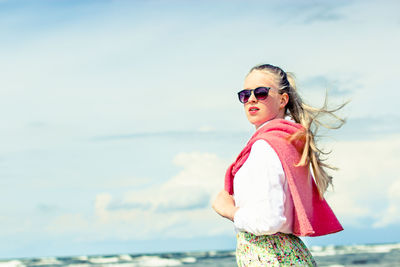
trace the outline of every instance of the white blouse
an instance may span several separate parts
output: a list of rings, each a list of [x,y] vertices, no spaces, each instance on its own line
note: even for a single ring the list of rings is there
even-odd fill
[[[234,197],[236,205],[239,208],[235,214],[234,219],[234,224],[236,231],[244,231],[258,235],[270,235],[278,232],[287,233],[292,233],[293,215],[293,203],[280,159],[271,146],[265,140],[257,140],[252,146],[251,151],[248,158],[236,174],[234,181]]]

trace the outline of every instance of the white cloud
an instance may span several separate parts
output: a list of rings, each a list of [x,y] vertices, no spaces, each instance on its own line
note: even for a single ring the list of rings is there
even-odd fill
[[[74,228],[76,232],[83,232],[80,238],[97,239],[111,238],[126,239],[140,239],[151,238],[156,235],[160,237],[182,237],[206,236],[232,232],[232,225],[213,211],[211,207],[211,201],[219,191],[223,188],[224,176],[228,163],[214,154],[193,152],[194,153],[180,153],[174,157],[173,163],[183,168],[178,174],[153,187],[128,192],[122,197],[105,192],[96,196],[94,207],[94,216],[90,218],[77,214],[65,214],[54,219],[47,228],[49,230],[70,233]]]
[[[391,224],[399,224],[400,222],[400,177],[398,177],[390,186],[387,191],[388,199],[388,203],[387,208],[382,211],[384,212],[380,212],[381,216],[374,224],[374,227],[383,227],[387,226]]]
[[[341,169],[332,173],[334,177],[334,192],[330,192],[327,197],[334,210],[342,219],[344,223],[351,224],[359,226],[363,224],[363,219],[368,218],[374,220],[376,225],[385,225],[390,222],[395,222],[394,217],[394,206],[399,203],[398,191],[395,190],[399,187],[398,181],[400,178],[398,174],[398,162],[400,162],[400,135],[392,135],[384,138],[373,140],[337,142],[333,146],[333,152],[331,156],[331,163]]]
[[[147,190],[135,191],[126,194],[122,203],[131,203],[150,204],[153,210],[157,210],[161,209],[166,211],[169,209],[173,210],[178,209],[191,209],[196,207],[200,208],[209,204],[209,200],[219,189],[223,188],[224,174],[227,167],[228,163],[218,157],[217,155],[208,153],[181,153],[175,156],[173,160],[174,164],[182,167],[183,170],[173,177],[157,187],[149,188]]]
[[[19,184],[31,185],[41,193],[45,187],[60,188],[76,196],[76,202],[88,202],[82,187],[67,175],[73,173],[92,182],[97,174],[89,170],[97,164],[95,157],[82,157],[80,166],[71,163],[77,154],[84,155],[87,147],[74,143],[95,136],[182,130],[221,131],[250,129],[235,95],[248,69],[255,64],[265,62],[281,66],[286,70],[295,72],[300,81],[319,76],[337,83],[338,91],[349,90],[353,100],[349,106],[352,118],[392,116],[397,114],[398,89],[393,77],[399,77],[399,39],[398,1],[353,1],[332,11],[322,5],[302,12],[293,4],[286,9],[267,3],[254,5],[239,1],[237,6],[246,5],[245,9],[219,4],[205,2],[200,6],[208,12],[200,13],[189,4],[183,8],[162,10],[159,2],[137,8],[126,3],[111,8],[106,3],[100,12],[80,13],[81,17],[65,17],[55,24],[44,27],[31,21],[46,21],[48,13],[25,11],[30,7],[10,9],[6,15],[7,27],[0,28],[3,39],[1,52],[0,111],[4,115],[0,128],[4,161],[3,175],[10,176],[4,188],[12,188],[9,195],[18,195]],[[24,208],[15,207],[12,213],[5,212],[10,207],[4,206],[0,213],[20,215],[10,219],[3,218],[3,231],[26,237],[28,232],[43,234],[40,227],[49,221],[47,232],[76,234],[84,238],[145,238],[151,235],[206,235],[233,231],[230,222],[220,218],[209,208],[209,200],[223,185],[223,176],[228,163],[212,154],[182,153],[173,161],[183,170],[169,180],[160,169],[160,185],[145,189],[146,181],[135,185],[128,180],[107,184],[103,180],[87,186],[99,192],[91,215],[84,208],[48,220],[41,215],[26,215]],[[342,169],[334,174],[336,191],[328,197],[335,212],[348,224],[361,225],[363,218],[372,218],[377,228],[398,222],[398,178],[399,146],[398,135],[386,139],[335,143],[331,162]],[[43,160],[43,172],[33,173],[29,165],[36,165],[37,156],[34,151],[43,150],[53,158],[62,147],[77,147],[74,156],[60,157],[55,165]],[[320,105],[324,91],[312,90],[300,87],[306,101]],[[25,195],[33,203],[52,203],[54,195],[39,194]],[[119,169],[121,154],[115,154],[115,161],[108,161],[109,169]],[[115,189],[135,186],[136,190],[120,196]],[[116,142],[108,142],[103,151],[116,151]],[[52,18],[65,11],[52,4]],[[19,154],[29,161],[28,169],[22,168]],[[77,207],[64,200],[65,210],[70,211]],[[268,20],[259,20],[266,9],[271,15]],[[157,163],[142,162],[144,168],[153,168]],[[14,198],[3,193],[5,202],[12,203]],[[319,19],[318,23],[300,23],[312,19]],[[169,150],[167,146],[160,146],[160,150]],[[56,168],[59,163],[66,169]]]
[[[201,235],[212,235],[232,232],[232,224],[217,215],[211,208],[211,201],[217,192],[222,188],[225,171],[229,163],[214,154],[193,152],[194,153],[180,153],[174,157],[173,163],[182,168],[180,172],[156,186],[128,192],[121,196],[103,193],[97,195],[94,210],[95,215],[91,224],[93,229],[88,231],[97,232],[97,238],[116,237],[123,239],[128,238],[146,238],[155,234],[165,237],[177,236],[190,237]],[[373,225],[365,225],[364,219],[374,220],[374,227],[381,227],[398,222],[399,190],[400,185],[397,173],[397,166],[400,161],[400,136],[394,135],[383,139],[356,141],[346,141],[330,143],[333,149],[330,162],[341,169],[333,174],[335,190],[328,193],[327,198],[329,203],[343,224],[364,227]],[[81,220],[80,226],[85,225]]]

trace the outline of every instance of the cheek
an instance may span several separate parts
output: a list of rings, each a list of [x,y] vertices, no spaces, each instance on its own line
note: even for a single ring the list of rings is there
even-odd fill
[[[262,105],[262,109],[260,115],[261,118],[262,116],[262,120],[269,120],[275,118],[279,112],[279,103],[273,102],[275,101],[272,101],[265,103]]]
[[[280,103],[278,99],[274,99],[270,98],[272,99],[268,99],[268,101],[264,103],[265,109],[270,113],[274,114],[279,112],[280,107]]]
[[[273,113],[273,112],[276,108],[276,103],[273,101],[267,101],[263,103],[262,102],[263,111],[266,113]]]

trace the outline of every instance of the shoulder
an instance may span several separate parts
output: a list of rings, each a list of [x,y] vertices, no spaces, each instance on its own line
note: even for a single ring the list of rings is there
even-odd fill
[[[271,153],[271,152],[275,153],[275,152],[271,146],[266,140],[262,139],[259,139],[255,141],[251,147],[251,151],[255,153],[265,153],[263,154]]]
[[[250,160],[264,161],[265,162],[269,165],[273,165],[278,164],[280,165],[280,161],[278,156],[276,152],[271,146],[268,142],[262,139],[258,139],[260,140],[255,141],[251,147],[251,149],[249,157]]]

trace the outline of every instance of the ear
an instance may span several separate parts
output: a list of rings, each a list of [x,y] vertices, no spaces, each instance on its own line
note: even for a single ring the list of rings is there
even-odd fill
[[[289,99],[289,97],[287,93],[283,93],[281,96],[280,101],[280,107],[281,109],[285,109],[285,107],[288,103]]]

